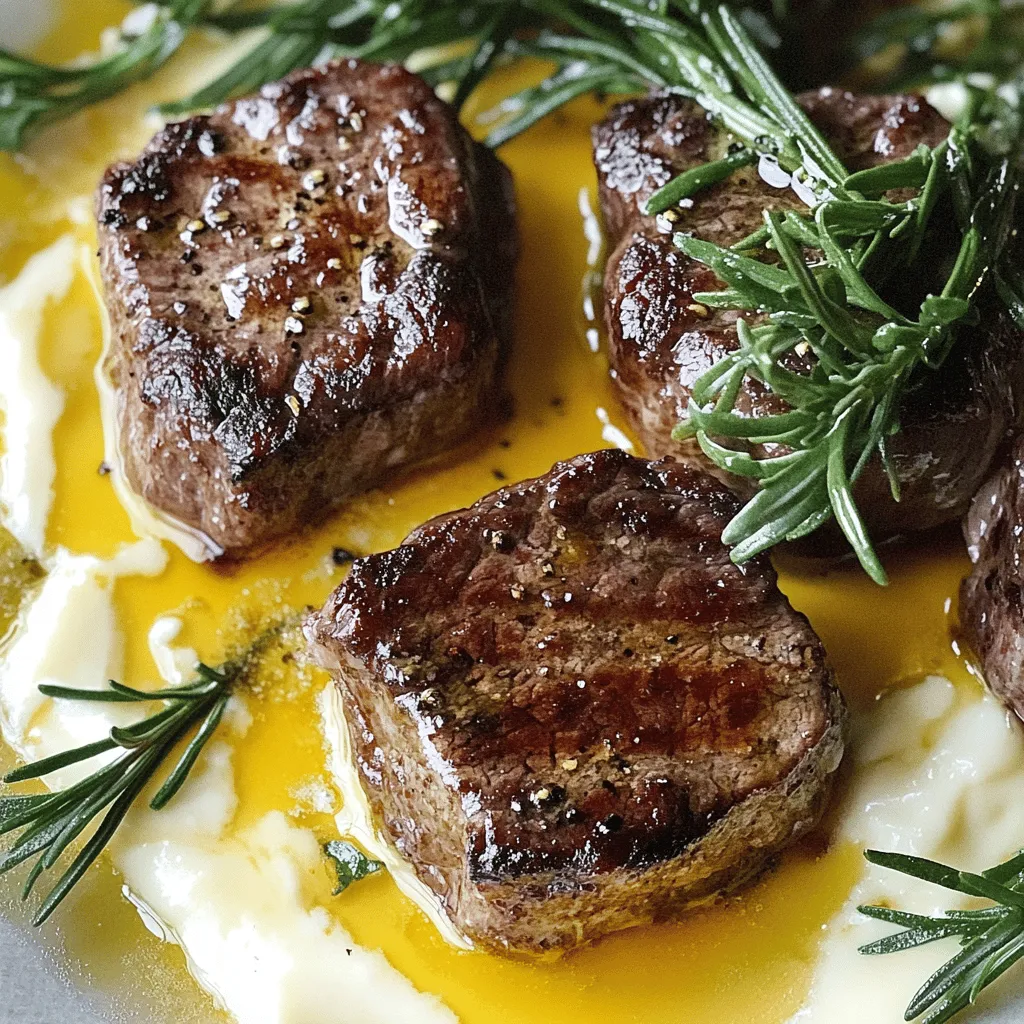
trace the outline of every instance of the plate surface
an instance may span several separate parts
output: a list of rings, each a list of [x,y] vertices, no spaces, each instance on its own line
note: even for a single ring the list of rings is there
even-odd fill
[[[93,947],[93,958],[86,955],[84,975],[94,976],[101,984],[93,986],[87,977],[67,976],[59,958],[48,950],[54,943],[55,928],[47,928],[41,940],[22,924],[25,915],[10,903],[10,884],[0,888],[0,1024],[96,1024],[141,1018],[152,1024],[185,1024],[212,1024],[223,1019],[218,1013],[203,1008],[192,994],[181,992],[180,969],[174,977],[166,962],[140,982],[139,1005],[135,1011],[119,1004],[115,1006],[102,992],[102,949],[117,949],[115,942],[93,945],[88,934],[74,936],[68,942],[68,960],[74,962]],[[46,30],[52,1],[37,0],[29,6],[22,0],[0,0],[0,40],[5,47],[26,48]],[[156,946],[157,940],[145,933],[127,905],[106,926],[131,937],[118,940]],[[1001,1010],[970,1018],[979,1024],[1019,1024],[1024,1018],[1024,997]],[[118,898],[117,880],[97,868],[93,888],[82,897],[90,902]],[[75,916],[71,905],[59,924]],[[149,986],[148,1000],[141,993],[142,986]],[[866,1020],[863,1024],[890,1024]],[[165,994],[164,984],[174,987]],[[0,750],[0,768],[5,760]],[[1024,979],[1018,979],[1018,987],[1024,986]]]

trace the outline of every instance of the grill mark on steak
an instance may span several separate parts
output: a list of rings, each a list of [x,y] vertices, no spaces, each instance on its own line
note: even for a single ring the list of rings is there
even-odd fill
[[[994,694],[1024,721],[1024,550],[1024,439],[1017,440],[1003,464],[985,484],[974,499],[964,529],[973,569],[960,588],[960,622],[963,633],[980,660],[985,681]]]
[[[718,290],[723,285],[710,270],[675,249],[670,235],[678,230],[728,246],[762,226],[762,209],[803,209],[793,191],[771,188],[752,167],[738,171],[725,182],[697,193],[674,225],[662,225],[641,211],[652,193],[682,171],[720,155],[727,143],[719,129],[696,103],[680,96],[656,94],[619,105],[593,133],[602,208],[612,250],[605,275],[605,313],[613,378],[633,428],[651,457],[673,454],[708,465],[695,442],[675,443],[670,434],[685,412],[694,381],[736,345],[736,312],[708,309],[693,301],[693,293]],[[902,486],[901,503],[893,502],[887,477],[876,457],[855,486],[858,504],[875,537],[929,528],[960,518],[1019,418],[1024,376],[1022,334],[1002,311],[988,309],[979,326],[962,330],[960,342],[941,371],[924,373],[906,395],[900,412],[901,432],[890,440],[890,455]],[[827,88],[797,98],[852,171],[908,156],[921,142],[933,147],[946,137],[949,124],[919,96],[859,96]],[[761,384],[747,380],[737,402],[737,410],[748,415],[780,411],[785,407]],[[809,540],[818,545],[834,541],[821,531]],[[725,482],[742,491],[748,483],[731,476]]]
[[[360,776],[376,816],[460,929],[477,943],[499,950],[530,953],[572,948],[610,931],[673,915],[693,901],[742,883],[819,819],[842,751],[843,707],[820,643],[805,619],[789,607],[766,557],[736,567],[721,541],[721,530],[738,509],[737,499],[713,477],[669,460],[650,464],[617,451],[603,451],[556,465],[547,476],[498,491],[465,510],[444,515],[416,530],[395,550],[361,559],[306,629],[318,657],[335,673]]]
[[[324,515],[346,498],[392,477],[398,469],[445,451],[500,414],[507,403],[501,379],[512,327],[512,289],[517,246],[510,174],[488,150],[474,143],[424,82],[403,69],[346,61],[295,73],[211,114],[166,126],[135,162],[109,168],[99,192],[100,254],[113,332],[106,368],[117,393],[120,458],[130,486],[161,512],[206,536],[212,554],[248,555]]]

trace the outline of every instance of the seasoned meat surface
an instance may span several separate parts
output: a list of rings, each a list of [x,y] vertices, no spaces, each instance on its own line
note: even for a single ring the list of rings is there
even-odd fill
[[[497,491],[468,509],[441,516],[413,532],[398,549],[361,559],[306,630],[320,658],[336,675],[361,780],[375,813],[458,927],[477,944],[520,954],[569,949],[615,930],[672,916],[692,902],[747,881],[818,820],[842,754],[843,705],[817,635],[780,593],[768,559],[733,565],[719,535],[738,506],[732,494],[712,477],[671,460],[652,463],[604,450],[556,465],[546,476]]]
[[[1024,555],[1024,437],[1016,441],[1009,457],[977,494],[965,523],[965,534],[974,568],[961,587],[960,604],[961,629],[980,660],[985,680],[993,693],[1024,720]]]
[[[106,367],[116,390],[120,454],[129,484],[162,514],[203,535],[211,555],[244,556],[322,516],[344,499],[390,478],[401,468],[452,447],[503,409],[502,370],[510,332],[516,237],[510,175],[491,153],[473,142],[424,81],[400,68],[347,61],[300,71],[205,116],[168,125],[135,161],[108,170],[98,196],[101,265],[113,331]]]
[[[593,133],[601,201],[611,249],[605,280],[605,310],[613,378],[635,431],[651,457],[675,453],[687,459],[704,459],[694,443],[674,443],[670,434],[687,407],[693,382],[736,344],[736,312],[713,310],[694,302],[692,293],[717,290],[723,285],[710,270],[676,250],[671,235],[678,230],[728,246],[762,226],[762,209],[803,209],[794,191],[771,187],[754,167],[740,170],[723,183],[697,193],[672,225],[641,212],[651,194],[685,169],[721,155],[728,143],[696,103],[675,95],[654,95],[619,105]],[[961,517],[1018,417],[1024,380],[1024,347],[1021,334],[1004,314],[987,311],[979,326],[961,332],[961,342],[940,373],[926,372],[906,398],[900,412],[901,432],[891,439],[890,453],[901,483],[901,503],[892,500],[889,482],[878,460],[869,465],[857,486],[858,502],[874,536],[929,528]],[[859,96],[828,88],[799,97],[800,102],[852,171],[908,156],[920,143],[935,146],[947,135],[948,123],[919,96]],[[751,415],[781,409],[780,402],[760,385],[748,381],[736,406]]]

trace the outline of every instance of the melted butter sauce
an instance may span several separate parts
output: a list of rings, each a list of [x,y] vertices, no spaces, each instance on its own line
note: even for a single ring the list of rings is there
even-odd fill
[[[558,459],[604,446],[624,428],[609,386],[605,359],[588,345],[582,310],[588,248],[578,208],[580,190],[594,188],[588,131],[601,109],[590,101],[578,103],[502,151],[516,177],[523,247],[518,283],[518,333],[510,377],[517,408],[514,419],[444,461],[357,501],[317,532],[231,573],[193,564],[175,550],[161,577],[122,579],[115,594],[125,641],[125,682],[144,685],[156,676],[146,637],[155,617],[171,612],[185,620],[184,641],[212,660],[246,633],[247,618],[269,619],[321,602],[343,573],[329,561],[334,545],[360,553],[395,546],[413,526],[440,512],[468,504],[499,484],[543,473]],[[387,878],[374,878],[331,900],[325,873],[324,903],[360,944],[378,948],[422,990],[436,994],[467,1024],[566,1022],[783,1022],[799,1007],[807,991],[822,926],[839,909],[862,870],[857,850],[828,846],[825,830],[786,856],[778,870],[744,893],[693,913],[682,922],[623,933],[564,961],[534,965],[451,949]],[[921,552],[888,556],[893,585],[881,591],[853,567],[784,566],[783,587],[821,633],[853,708],[864,707],[887,689],[942,672],[966,691],[977,688],[950,642],[949,615],[966,562],[952,531]],[[156,80],[41,136],[25,159],[0,156],[0,282],[12,279],[28,256],[67,232],[94,247],[89,198],[107,162],[138,150],[149,133],[141,120],[149,104],[207,76],[213,44],[196,40]],[[67,394],[55,435],[57,473],[48,542],[106,558],[133,535],[108,477],[99,473],[104,441],[92,370],[101,346],[100,318],[87,280],[80,274],[66,298],[48,310],[42,342],[42,368]],[[108,867],[99,866],[44,939],[63,948],[56,959],[103,989],[127,991],[126,1014],[180,1022],[220,1019],[207,1000],[188,982],[181,953],[146,934]],[[331,815],[310,808],[297,794],[325,779],[325,754],[314,697],[324,678],[313,683],[285,679],[250,704],[255,722],[234,753],[238,829],[246,828],[271,810],[282,810],[327,839],[333,835]],[[66,4],[63,23],[40,48],[43,59],[67,59],[97,43],[101,27],[116,23],[129,8],[126,3],[98,0],[87,5]]]

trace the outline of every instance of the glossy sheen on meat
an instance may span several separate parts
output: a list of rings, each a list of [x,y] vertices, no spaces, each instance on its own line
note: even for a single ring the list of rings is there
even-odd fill
[[[347,61],[300,72],[205,116],[170,125],[157,135],[137,161],[108,170],[98,198],[102,270],[114,333],[106,366],[117,391],[120,453],[128,481],[157,510],[205,536],[212,554],[245,555],[323,515],[346,498],[392,477],[400,468],[451,448],[504,407],[501,375],[510,329],[516,238],[510,176],[490,152],[474,143],[424,82],[402,69]]]
[[[698,193],[673,226],[641,213],[650,194],[687,168],[721,155],[726,141],[698,105],[679,96],[655,95],[620,105],[593,133],[602,207],[612,250],[605,277],[605,311],[614,380],[636,432],[651,457],[675,453],[689,459],[703,459],[694,443],[674,443],[670,434],[686,409],[694,380],[736,345],[735,312],[711,310],[692,301],[693,292],[718,290],[722,285],[711,271],[676,250],[670,237],[678,230],[728,246],[762,226],[762,209],[804,208],[792,190],[772,188],[753,167],[741,170],[725,182]],[[986,313],[981,326],[967,331],[941,373],[926,373],[900,410],[901,430],[889,447],[902,487],[902,502],[893,502],[888,481],[878,461],[868,466],[856,489],[860,506],[875,536],[931,527],[961,517],[1018,417],[1024,378],[1024,347],[1021,334],[1001,312]],[[908,156],[921,142],[933,147],[947,135],[948,123],[921,98],[913,96],[856,96],[835,89],[802,95],[800,102],[852,171]],[[747,414],[780,409],[780,403],[761,386],[748,382],[736,406]]]
[[[817,636],[777,589],[774,572],[765,558],[737,568],[719,537],[737,507],[735,497],[713,478],[671,460],[651,463],[609,450],[556,465],[547,476],[498,491],[473,506],[427,522],[394,551],[361,559],[306,630],[322,662],[332,669],[340,687],[362,784],[385,827],[459,928],[480,945],[524,954],[571,948],[618,929],[672,916],[694,901],[746,881],[818,820],[842,753],[843,706]]]
[[[961,629],[980,661],[985,680],[993,693],[1024,720],[1024,439],[1019,439],[1003,465],[982,488],[975,498],[965,524],[965,534],[974,568],[961,587],[960,604]]]

